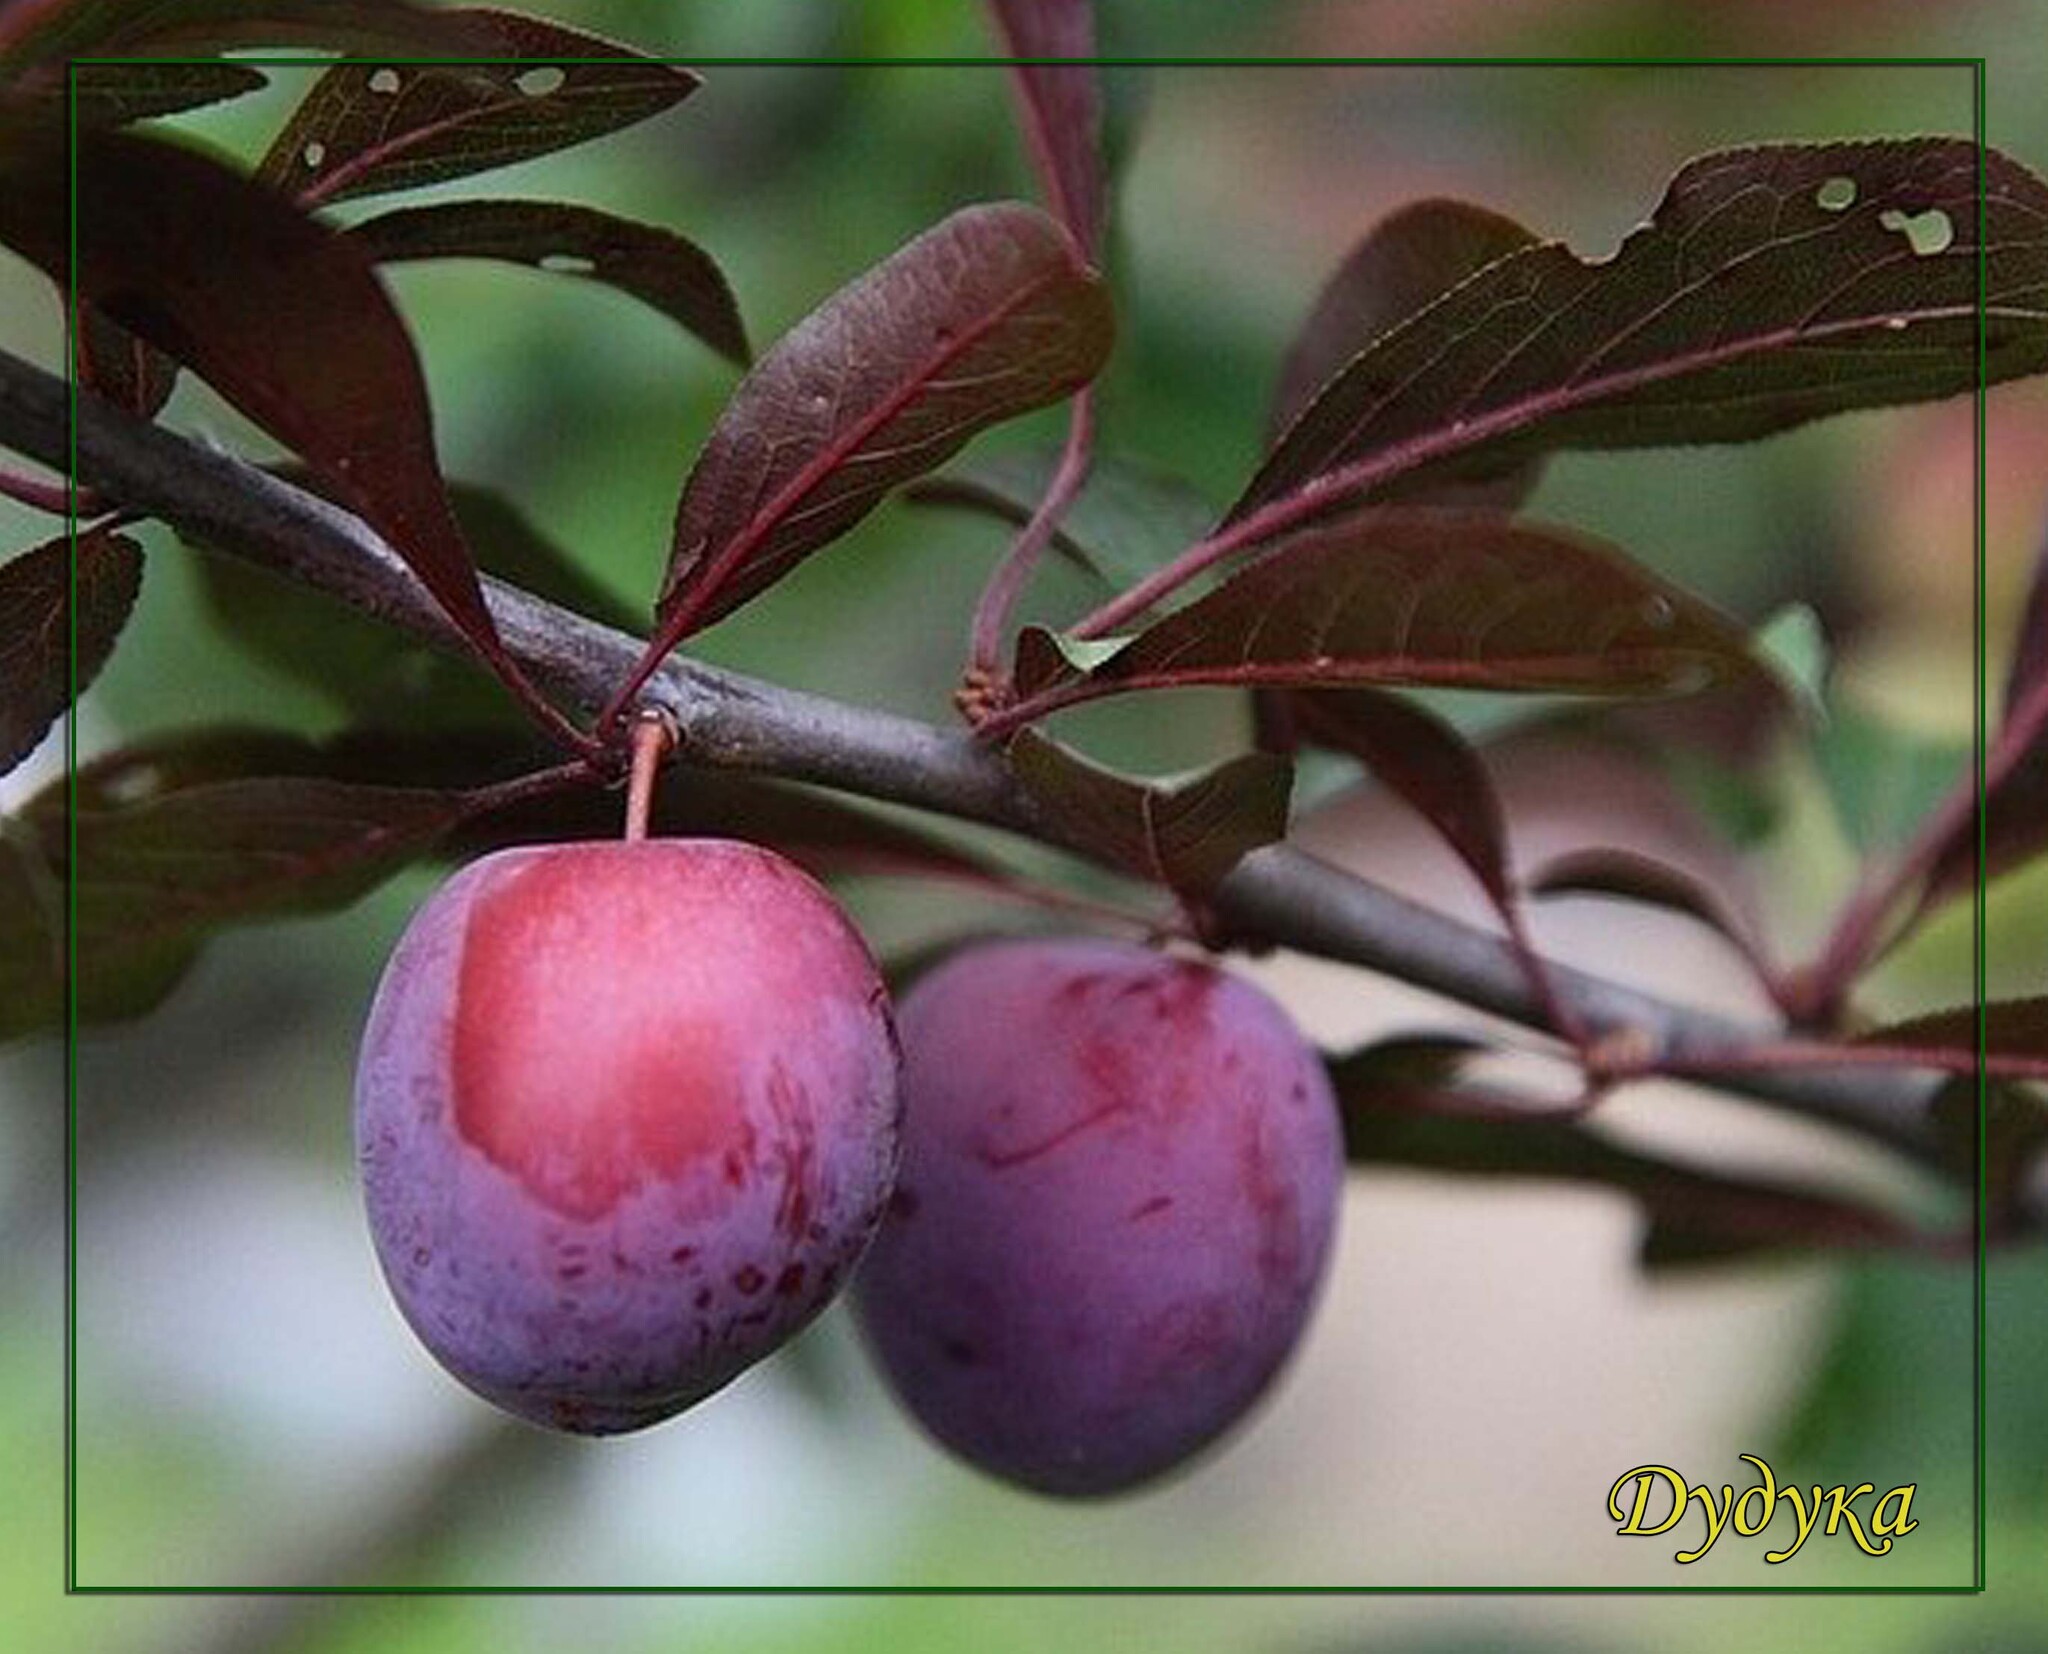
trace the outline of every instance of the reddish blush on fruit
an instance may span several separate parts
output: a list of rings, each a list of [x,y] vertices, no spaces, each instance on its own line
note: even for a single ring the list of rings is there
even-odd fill
[[[898,1151],[898,1059],[888,999],[867,948],[832,898],[790,862],[760,847],[724,840],[651,840],[512,849],[486,856],[455,875],[417,913],[386,968],[363,1040],[356,1090],[357,1143],[373,1242],[399,1308],[430,1351],[462,1383],[515,1414],[569,1431],[608,1433],[651,1425],[712,1393],[791,1337],[831,1300],[871,1237],[890,1188]]]

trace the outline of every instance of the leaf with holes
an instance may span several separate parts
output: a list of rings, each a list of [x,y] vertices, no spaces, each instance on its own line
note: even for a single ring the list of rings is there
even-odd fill
[[[1892,1214],[1836,1194],[1775,1179],[1684,1166],[1612,1142],[1575,1120],[1542,1117],[1546,1104],[1469,1087],[1457,1074],[1467,1052],[1404,1039],[1329,1060],[1329,1073],[1339,1100],[1347,1159],[1355,1165],[1403,1167],[1458,1175],[1540,1179],[1609,1188],[1631,1197],[1647,1221],[1640,1256],[1645,1268],[1723,1260],[1815,1246],[1858,1249],[1911,1244],[1919,1237],[1909,1224]]]
[[[1372,510],[1301,532],[1204,596],[1152,623],[1093,671],[1076,671],[1037,628],[1019,639],[1015,681],[1024,700],[1009,723],[1108,694],[1200,684],[1309,688],[1367,685],[1631,695],[1677,694],[1754,676],[1760,670],[1739,627],[1698,600],[1586,537],[1492,514],[1411,509]]]
[[[399,209],[354,226],[349,233],[381,263],[453,257],[494,259],[579,278],[622,291],[677,323],[727,359],[745,365],[749,355],[744,329],[732,294],[718,266],[701,248],[680,236],[588,207],[548,202],[515,200],[466,200]]]
[[[1052,208],[1091,262],[1098,262],[1106,220],[1106,192],[1102,154],[1103,107],[1096,66],[1086,62],[1069,65],[1022,62],[1011,65],[1018,89],[1028,146]],[[1092,0],[989,0],[1008,55],[1014,59],[1069,58],[1086,60],[1096,57],[1096,35]]]
[[[259,164],[258,177],[311,205],[430,185],[551,153],[639,123],[675,105],[702,84],[693,72],[650,59],[607,39],[509,12],[475,8],[454,13],[492,41],[479,56],[517,60],[450,65],[345,63],[327,72],[311,89]]]
[[[0,8],[0,81],[63,85],[66,61],[73,58],[184,57],[265,46],[455,54],[492,50],[494,38],[465,13],[442,11],[401,0],[22,0]]]
[[[1532,232],[1499,214],[1455,200],[1425,199],[1396,210],[1371,228],[1328,280],[1284,361],[1269,421],[1269,440],[1277,443],[1323,387],[1372,342],[1486,266],[1537,241]],[[1529,497],[1540,477],[1540,460],[1517,460],[1498,473],[1401,492],[1436,503],[1514,507]]]
[[[939,466],[981,429],[1065,397],[1095,376],[1109,351],[1113,325],[1107,292],[1061,228],[1032,207],[1002,203],[964,208],[835,294],[777,343],[747,376],[722,414],[682,493],[660,611],[662,648],[736,608],[865,516],[892,489]]]
[[[397,550],[461,630],[509,680],[517,675],[496,634],[439,474],[426,394],[414,348],[362,249],[300,213],[269,191],[190,151],[123,133],[86,133],[81,135],[75,168],[77,277],[81,294],[119,323],[183,361],[251,419],[303,456]],[[29,146],[0,155],[0,238],[60,278],[70,265],[70,204],[62,168]]]
[[[1215,519],[1217,509],[1186,481],[1149,466],[1097,456],[1078,496],[1068,505],[1050,543],[1054,549],[1114,591],[1151,574],[1201,536]],[[937,475],[910,484],[902,497],[913,503],[978,511],[1019,527],[1027,523],[1049,486],[1061,458],[1057,449],[1032,448],[971,455]]]
[[[53,723],[71,704],[72,615],[70,611],[73,553],[69,537],[51,541],[0,565],[0,775],[12,769],[37,746]],[[106,527],[81,532],[76,541],[76,686],[82,693],[106,662],[137,598],[142,574],[142,551],[132,538]]]
[[[1423,477],[1454,476],[1561,448],[1620,448],[1750,440],[1829,414],[1961,394],[1978,383],[1978,147],[1957,138],[1765,146],[1706,156],[1680,170],[1651,220],[1606,260],[1586,261],[1558,242],[1535,245],[1497,260],[1374,342],[1338,373],[1289,427],[1230,514],[1242,537],[1263,538],[1342,503]],[[1984,152],[1986,383],[2048,368],[2048,185],[2005,156]]]
[[[1204,897],[1251,851],[1285,836],[1293,766],[1271,754],[1247,754],[1188,779],[1170,782],[1137,780],[1101,767],[1060,745],[1024,730],[1007,749],[1013,771],[1034,800],[1102,860],[1185,896]]]

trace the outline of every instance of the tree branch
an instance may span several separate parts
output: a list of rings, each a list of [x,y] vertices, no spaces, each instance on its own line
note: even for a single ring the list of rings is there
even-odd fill
[[[649,681],[643,698],[669,711],[680,733],[679,758],[702,765],[800,780],[1007,829],[1088,856],[1088,846],[1023,791],[999,752],[963,733],[777,686],[672,655]],[[76,438],[78,481],[131,508],[323,591],[366,613],[447,645],[462,646],[458,635],[395,553],[356,517],[218,450],[82,398]],[[1215,891],[1214,906],[1233,931],[1378,972],[1534,1029],[1546,1029],[1545,1012],[1508,943],[1342,871],[1285,843],[1250,854]],[[1937,1082],[1911,1073],[1807,1069],[1714,1075],[1726,1088],[1889,1145],[1930,1166],[1938,1162],[1926,1105]],[[545,686],[586,708],[604,707],[635,666],[643,643],[501,582],[485,579],[486,598],[509,651]],[[1672,1063],[1711,1074],[1717,1052],[1734,1058],[1777,1031],[1738,1024],[1563,965],[1548,966],[1557,995],[1595,1036],[1627,1029]],[[0,351],[0,442],[51,467],[68,468],[68,389],[63,381]]]

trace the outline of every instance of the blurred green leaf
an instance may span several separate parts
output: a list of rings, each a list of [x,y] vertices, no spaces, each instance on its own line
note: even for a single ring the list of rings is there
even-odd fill
[[[1854,707],[1837,706],[1828,724],[1813,734],[1811,751],[1845,837],[1864,855],[1880,854],[1901,845],[1972,765],[1969,745],[1906,732]]]

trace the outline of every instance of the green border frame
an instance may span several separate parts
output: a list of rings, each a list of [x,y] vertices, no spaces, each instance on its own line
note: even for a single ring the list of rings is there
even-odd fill
[[[562,1585],[153,1586],[80,1584],[77,1571],[77,1292],[78,1036],[76,978],[77,735],[75,717],[65,716],[66,892],[64,1211],[64,1591],[67,1596],[1152,1596],[1853,1595],[1981,1595],[1987,1590],[1987,1158],[1986,995],[1985,760],[1988,722],[1986,669],[1987,201],[1987,61],[1986,57],[1778,56],[1605,58],[1569,56],[1441,57],[1103,56],[1087,59],[981,56],[839,57],[725,56],[653,59],[677,67],[998,67],[1083,61],[1108,68],[1828,68],[1969,68],[1972,73],[1972,139],[1977,151],[1977,285],[1976,380],[1973,390],[1973,750],[1977,789],[1976,872],[1972,906],[1972,991],[1977,1010],[1977,1180],[1973,1224],[1973,1579],[1969,1584],[1777,1585],[759,1585],[576,1586]],[[65,60],[70,258],[77,262],[77,68],[212,63],[217,57],[83,57]],[[75,546],[78,530],[76,354],[80,308],[75,290],[65,303],[65,361],[69,400],[67,531]],[[78,702],[76,555],[69,564],[67,660],[70,705]],[[254,67],[320,69],[336,63],[336,54],[254,54],[235,59]],[[493,57],[382,57],[348,54],[395,66],[475,65],[526,61]],[[622,59],[562,57],[547,62],[596,65]]]

